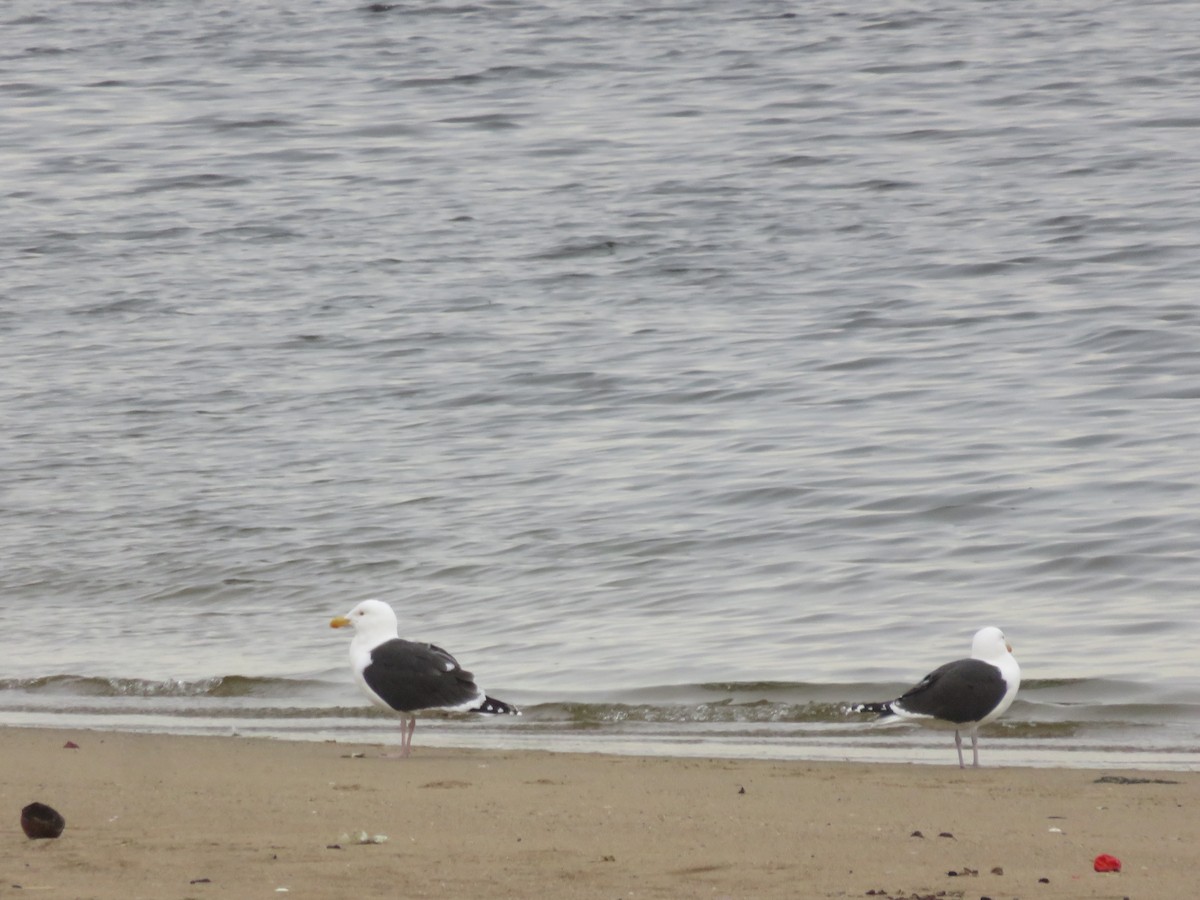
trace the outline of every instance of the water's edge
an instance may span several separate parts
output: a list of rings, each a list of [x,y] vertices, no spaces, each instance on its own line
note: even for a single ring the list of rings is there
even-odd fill
[[[609,699],[580,694],[555,698],[520,692],[494,692],[522,706],[522,717],[423,717],[417,745],[660,756],[881,762],[954,763],[952,731],[908,726],[878,726],[867,716],[847,713],[846,705],[857,700],[894,696],[896,684],[708,683],[647,687],[619,692]],[[319,680],[229,677],[189,681],[56,677],[0,680],[0,722],[7,726],[198,735],[235,735],[278,739],[386,744],[396,741],[396,722],[386,712],[359,704],[343,683]],[[1200,769],[1200,706],[1192,690],[1100,679],[1031,681],[1005,718],[981,730],[980,745],[984,765],[1183,770]]]

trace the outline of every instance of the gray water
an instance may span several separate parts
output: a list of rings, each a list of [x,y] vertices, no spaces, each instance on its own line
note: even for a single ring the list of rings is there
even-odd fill
[[[0,9],[0,461],[0,722],[349,737],[395,727],[363,710],[329,617],[372,595],[394,604],[406,636],[446,645],[494,693],[527,705],[520,724],[432,723],[422,740],[573,747],[590,739],[631,751],[817,756],[881,745],[944,750],[945,735],[880,733],[841,714],[840,703],[883,696],[966,651],[978,626],[1003,626],[1021,659],[1027,688],[992,738],[995,760],[1199,766],[1200,310],[1194,290],[1200,275],[1200,7],[1188,2],[789,3],[274,3],[101,2],[60,6],[13,0]]]

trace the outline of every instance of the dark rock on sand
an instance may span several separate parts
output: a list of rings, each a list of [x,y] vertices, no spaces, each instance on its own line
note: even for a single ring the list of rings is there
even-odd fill
[[[21,825],[26,835],[31,839],[58,838],[62,833],[65,827],[65,821],[62,815],[52,808],[36,801],[24,807],[21,814]]]

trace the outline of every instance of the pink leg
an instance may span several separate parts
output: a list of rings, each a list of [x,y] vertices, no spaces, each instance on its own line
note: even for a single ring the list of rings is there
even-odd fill
[[[385,752],[380,754],[381,758],[407,757],[411,754],[412,735],[415,728],[415,717],[404,713],[398,713],[400,721],[400,748],[398,753],[391,753]]]
[[[411,755],[412,738],[415,728],[416,721],[415,716],[409,716],[407,722],[401,719],[401,757],[407,757]]]
[[[960,732],[957,728],[955,731],[955,741],[960,768],[965,768],[962,750],[962,741]]]

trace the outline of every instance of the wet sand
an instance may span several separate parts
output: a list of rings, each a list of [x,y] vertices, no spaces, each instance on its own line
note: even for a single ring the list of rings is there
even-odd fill
[[[387,758],[378,745],[1,728],[0,897],[113,898],[395,897],[484,898],[785,898],[942,896],[952,898],[1183,898],[1195,895],[1193,861],[1200,836],[1200,773],[997,768],[964,771],[948,766],[669,758],[448,749],[419,745],[409,759]],[[66,831],[56,840],[28,840],[19,825],[21,807],[35,800],[48,804],[66,816]],[[1123,860],[1120,874],[1094,873],[1093,858],[1103,852]],[[1108,775],[1137,783],[1097,782]]]

